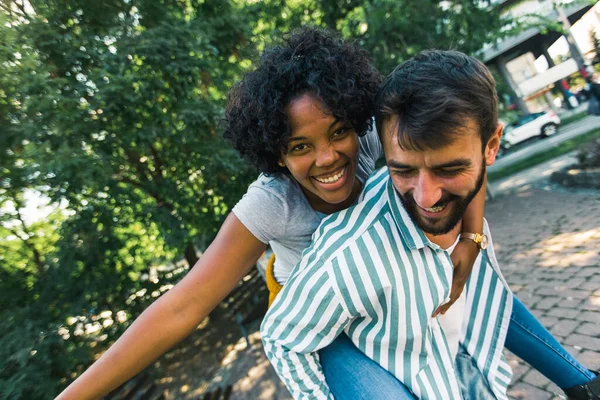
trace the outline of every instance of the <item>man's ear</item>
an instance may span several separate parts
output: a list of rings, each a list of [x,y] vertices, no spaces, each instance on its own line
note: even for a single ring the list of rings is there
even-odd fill
[[[504,126],[500,121],[494,132],[488,141],[486,145],[485,152],[485,158],[486,166],[491,166],[495,161],[500,145],[500,141],[503,131]]]

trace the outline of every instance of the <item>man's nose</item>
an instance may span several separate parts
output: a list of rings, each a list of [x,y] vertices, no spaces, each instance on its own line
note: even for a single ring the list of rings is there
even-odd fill
[[[442,197],[442,187],[438,184],[436,179],[431,173],[423,172],[418,177],[413,191],[413,195],[417,205],[423,208],[429,208],[434,206]]]
[[[317,150],[317,154],[315,163],[317,167],[326,167],[331,165],[336,162],[339,156],[333,145],[327,145]]]

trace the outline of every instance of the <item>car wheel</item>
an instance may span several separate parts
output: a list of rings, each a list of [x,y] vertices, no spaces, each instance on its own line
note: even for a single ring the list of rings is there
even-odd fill
[[[546,137],[554,135],[557,131],[558,130],[558,126],[556,124],[552,123],[545,125],[542,128],[541,135],[542,137]]]

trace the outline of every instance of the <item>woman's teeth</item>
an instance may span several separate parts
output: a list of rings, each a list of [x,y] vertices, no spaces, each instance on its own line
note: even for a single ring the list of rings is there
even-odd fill
[[[326,178],[319,178],[315,177],[313,178],[322,183],[333,183],[337,181],[344,175],[345,169],[345,168],[338,173],[330,177]]]

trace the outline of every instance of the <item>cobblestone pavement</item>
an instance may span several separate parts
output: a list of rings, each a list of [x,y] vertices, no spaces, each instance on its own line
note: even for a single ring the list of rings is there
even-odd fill
[[[510,286],[521,300],[576,358],[588,368],[600,369],[600,191],[571,192],[542,183],[534,183],[516,189],[510,194],[499,195],[486,206],[486,213],[493,235],[493,240],[499,263]],[[231,400],[287,400],[291,397],[264,356],[257,325],[250,337],[251,345],[248,349],[242,339],[232,349],[222,361],[220,369],[211,380],[195,391],[189,390],[186,397],[175,392],[167,399],[184,398],[196,398],[203,391],[225,383],[235,382]],[[512,399],[544,400],[561,398],[562,392],[541,375],[507,351],[507,357],[515,375],[508,393]]]
[[[492,232],[499,263],[509,284],[516,295],[565,347],[574,356],[588,368],[600,369],[600,192],[588,191],[571,192],[544,184],[537,184],[498,198],[488,204],[486,213]],[[543,376],[509,353],[508,358],[514,374],[509,394],[513,399],[558,399],[563,393]]]

